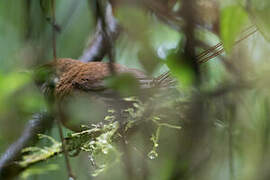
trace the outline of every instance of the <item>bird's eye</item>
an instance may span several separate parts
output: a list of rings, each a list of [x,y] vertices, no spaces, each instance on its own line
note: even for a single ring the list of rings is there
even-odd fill
[[[49,87],[51,88],[55,88],[55,86],[59,80],[58,79],[57,77],[51,77],[47,82]]]

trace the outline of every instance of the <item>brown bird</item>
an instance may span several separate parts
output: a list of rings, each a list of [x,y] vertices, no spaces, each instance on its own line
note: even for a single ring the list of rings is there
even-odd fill
[[[73,112],[74,107],[78,109],[78,106],[88,109],[83,114],[88,114],[87,121],[94,122],[93,119],[98,120],[96,119],[104,118],[109,108],[120,110],[130,105],[130,103],[123,101],[121,94],[107,85],[106,79],[110,77],[112,73],[111,74],[110,64],[105,62],[91,62],[85,63],[77,60],[66,58],[62,58],[45,65],[38,69],[36,77],[36,82],[41,85],[41,89],[46,96],[61,104],[61,108],[68,114],[67,117],[73,116],[77,112]],[[149,95],[150,90],[163,88],[175,84],[174,80],[170,78],[168,72],[156,78],[150,78],[145,75],[145,73],[137,69],[129,68],[119,64],[113,64],[113,70],[116,75],[131,74],[138,83],[138,91],[137,95],[145,97]],[[62,123],[70,129],[76,131],[81,130],[80,126],[86,122],[72,122],[72,117]],[[87,105],[83,105],[76,103],[78,99],[84,102],[87,100]],[[88,103],[92,103],[92,106]],[[70,106],[73,106],[71,109]]]

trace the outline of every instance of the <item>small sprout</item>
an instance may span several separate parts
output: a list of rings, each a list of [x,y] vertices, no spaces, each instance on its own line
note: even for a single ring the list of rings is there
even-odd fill
[[[109,113],[113,114],[114,112],[115,114],[115,110],[113,109],[109,109],[108,112]]]
[[[92,124],[90,125],[94,128],[99,128],[99,125],[97,124]]]
[[[158,157],[158,153],[155,151],[153,150],[148,153],[148,157],[152,160]]]
[[[81,125],[81,128],[88,129],[90,129],[89,125]]]
[[[158,122],[162,119],[160,117],[156,116],[155,115],[152,119],[153,122],[158,126],[163,126],[169,128],[176,129],[180,130],[178,129],[181,129],[181,127],[182,126],[172,125],[168,123],[164,123]]]
[[[99,175],[101,173],[106,169],[106,165],[102,165],[98,167],[92,174],[93,177],[95,177]]]
[[[154,116],[153,119],[154,121],[158,121],[162,119],[161,118],[157,116]]]
[[[93,156],[91,155],[88,156],[92,166],[96,168],[97,168],[97,166]]]
[[[132,120],[128,121],[128,122],[125,127],[125,132],[133,126],[134,122],[135,121],[130,121]]]
[[[161,127],[159,126],[158,125],[155,135],[151,135],[153,136],[149,139],[153,142],[153,147],[151,151],[148,153],[148,157],[151,159],[154,159],[158,157],[157,149],[159,145],[158,144],[160,133],[160,131]]]
[[[115,120],[117,118],[115,116],[111,116],[109,115],[105,117],[104,120],[106,121],[110,121],[111,122]]]
[[[141,106],[137,103],[133,103],[133,105],[135,108],[139,108]]]
[[[137,101],[139,100],[135,97],[133,96],[131,97],[123,98],[124,100],[129,102],[133,101]]]
[[[166,123],[159,123],[160,126],[163,126],[168,128],[180,130],[182,127],[181,126],[173,125]]]
[[[129,109],[125,109],[124,112],[126,112],[133,118],[137,117],[136,116],[136,114],[133,108],[127,108]]]
[[[220,120],[216,120],[214,123],[214,125],[218,128],[222,128],[220,129],[225,128],[228,126],[224,123],[224,122]]]

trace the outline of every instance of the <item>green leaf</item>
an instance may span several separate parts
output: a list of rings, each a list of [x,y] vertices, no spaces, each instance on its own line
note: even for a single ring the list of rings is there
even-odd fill
[[[238,35],[243,27],[248,21],[248,16],[246,12],[241,6],[237,5],[231,5],[233,6],[229,6],[223,9],[221,13],[221,24],[220,22],[221,29],[221,39],[224,45],[224,48],[227,53],[230,53],[231,50]]]
[[[167,57],[166,63],[170,70],[173,76],[177,78],[180,83],[182,88],[187,88],[191,86],[194,82],[195,78],[195,75],[190,63],[188,62],[190,61],[183,56],[177,54],[179,53],[175,52],[171,52]]]
[[[130,96],[137,95],[139,92],[139,83],[137,79],[131,74],[127,73],[122,73],[122,74],[112,77],[110,77],[105,80],[105,84],[109,87],[119,92],[121,95],[126,96]]]
[[[12,94],[17,90],[21,88],[23,86],[31,81],[31,76],[28,74],[26,73],[12,72],[5,75],[1,74],[0,75],[0,100],[2,100],[6,98]]]
[[[52,17],[52,0],[40,0],[40,6],[42,10],[42,11],[48,20],[49,19]]]
[[[255,22],[259,30],[265,38],[266,40],[270,41],[270,24],[269,20],[270,14],[270,1],[268,0],[252,0],[251,3],[250,10],[251,16]]]
[[[116,12],[116,16],[123,26],[135,39],[137,38],[143,40],[146,34],[146,30],[151,28],[148,26],[152,23],[151,22],[145,12],[138,8],[134,7],[122,6],[124,7],[120,7]]]
[[[144,46],[138,54],[139,60],[139,61],[145,70],[150,74],[152,74],[155,70],[160,64],[161,62],[154,51],[150,46]]]

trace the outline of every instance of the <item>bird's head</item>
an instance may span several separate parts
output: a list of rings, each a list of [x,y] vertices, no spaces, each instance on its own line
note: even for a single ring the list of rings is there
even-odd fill
[[[33,74],[33,78],[35,83],[45,97],[51,100],[53,97],[53,93],[57,83],[59,81],[59,77],[56,72],[56,67],[54,62],[52,62],[40,66],[35,69]]]
[[[66,58],[61,58],[63,59],[58,59],[57,61],[53,61],[44,65],[40,66],[34,70],[34,74],[33,76],[36,84],[40,89],[43,94],[47,97],[53,96],[53,93],[57,84],[62,76],[64,75],[64,73],[69,71],[72,67],[80,62],[75,60]]]

